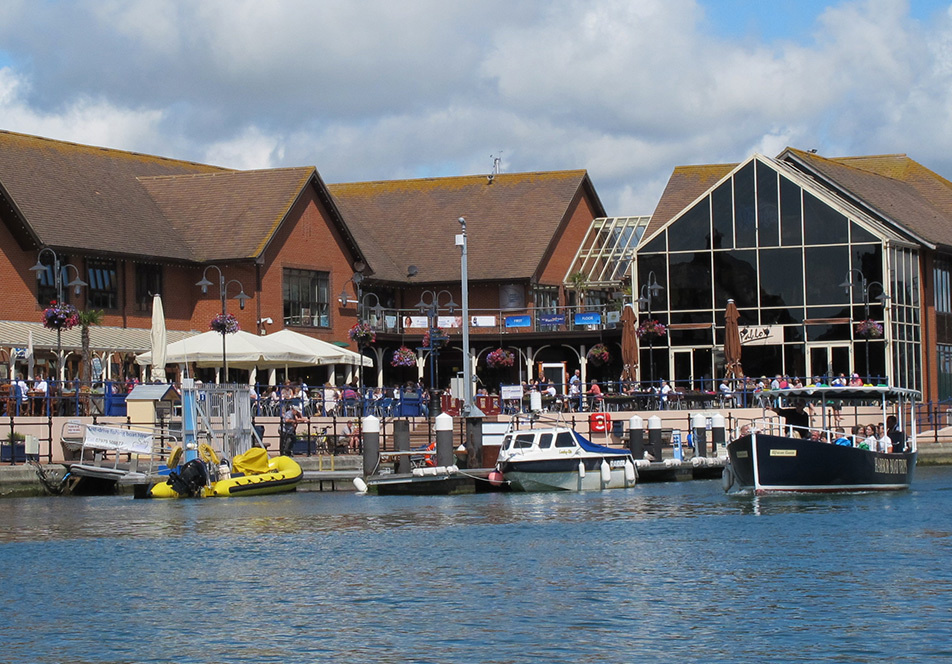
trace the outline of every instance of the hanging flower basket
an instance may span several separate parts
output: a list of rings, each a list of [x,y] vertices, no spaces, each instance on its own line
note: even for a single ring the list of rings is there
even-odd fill
[[[391,366],[396,367],[411,367],[416,365],[416,354],[410,348],[403,346],[394,351],[391,360]]]
[[[856,325],[856,335],[867,338],[879,338],[883,336],[883,326],[874,320],[869,319],[858,322]]]
[[[430,331],[428,330],[424,335],[422,341],[422,348],[428,348],[438,349],[444,347],[448,340],[448,337],[443,329],[439,327],[433,328],[432,347],[431,344]]]
[[[77,309],[73,305],[53,301],[48,308],[44,310],[43,317],[43,326],[52,330],[68,330],[79,324],[79,314]]]
[[[610,353],[607,347],[603,344],[597,344],[588,351],[586,356],[588,361],[589,362],[596,366],[602,366],[606,364],[610,361]]]
[[[645,320],[640,325],[636,331],[636,333],[639,338],[656,338],[665,336],[667,327],[656,320]]]
[[[368,323],[358,323],[351,327],[348,333],[349,338],[360,346],[365,346],[374,343],[376,339],[376,334],[372,326]]]
[[[487,364],[490,368],[495,368],[512,367],[515,361],[515,357],[513,352],[500,348],[487,354],[486,358]]]
[[[240,328],[236,317],[231,314],[219,314],[212,319],[210,323],[209,328],[221,334],[232,334],[240,330]]]

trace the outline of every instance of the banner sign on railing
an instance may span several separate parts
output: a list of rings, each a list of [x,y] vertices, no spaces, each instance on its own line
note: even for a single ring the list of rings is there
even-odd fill
[[[532,327],[531,316],[524,315],[522,316],[507,316],[505,319],[505,324],[506,328]]]
[[[83,441],[84,447],[88,448],[106,450],[113,450],[123,453],[152,454],[153,440],[151,433],[146,432],[87,424],[85,428],[85,435]]]
[[[538,314],[539,326],[547,326],[564,325],[566,321],[566,316],[563,314]]]
[[[513,400],[522,399],[524,392],[522,385],[502,385],[500,389],[500,395],[503,400]]]
[[[575,314],[574,320],[576,325],[596,325],[601,324],[601,316],[599,313],[591,312]]]
[[[475,315],[471,317],[471,327],[496,327],[496,317],[491,315]]]

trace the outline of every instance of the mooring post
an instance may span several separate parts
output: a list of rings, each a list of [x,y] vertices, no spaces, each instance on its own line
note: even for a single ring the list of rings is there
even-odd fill
[[[365,477],[376,473],[379,463],[380,441],[380,420],[376,417],[371,415],[363,418],[362,423],[363,447],[363,473]]]
[[[655,415],[650,417],[648,421],[648,437],[650,450],[650,454],[654,457],[654,461],[658,462],[662,462],[662,425],[661,418]]]
[[[716,457],[719,454],[717,446],[726,444],[725,427],[725,418],[718,412],[712,416],[712,455]]]
[[[482,467],[482,423],[484,418],[480,416],[478,417],[465,417],[465,424],[466,435],[464,444],[466,451],[466,468],[478,468]]]
[[[442,413],[435,418],[436,442],[436,465],[445,467],[452,465],[454,460],[453,437],[453,417],[446,413]]]
[[[696,413],[693,418],[694,442],[694,450],[695,456],[706,457],[707,453],[706,428],[706,416],[701,413]]]
[[[393,427],[393,437],[396,451],[401,452],[410,452],[410,422],[406,419],[398,419],[392,421]],[[396,472],[402,474],[407,474],[411,472],[411,460],[409,455],[400,455],[398,458]]]
[[[644,443],[643,420],[639,415],[633,415],[629,420],[629,441],[628,446],[634,460],[640,460],[644,458]]]

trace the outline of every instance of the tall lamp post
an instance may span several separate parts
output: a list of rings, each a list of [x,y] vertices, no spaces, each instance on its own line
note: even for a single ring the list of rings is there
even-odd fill
[[[884,306],[886,301],[891,297],[886,293],[885,287],[881,282],[877,281],[868,282],[865,276],[861,270],[857,268],[852,268],[847,272],[845,280],[840,286],[844,288],[847,295],[851,295],[853,285],[854,287],[853,276],[854,272],[858,277],[858,284],[862,291],[864,310],[864,321],[870,321],[870,293],[874,286],[878,286],[880,290],[880,294],[875,299],[879,300],[880,304]],[[868,335],[864,344],[865,354],[865,362],[866,380],[868,381],[871,376],[871,371],[869,361],[869,349],[870,339]]]
[[[428,334],[429,344],[422,349],[430,351],[430,383],[431,397],[436,387],[438,354],[441,344],[446,341],[446,337],[437,337],[438,326],[434,324],[438,315],[441,306],[447,308],[451,315],[458,306],[453,299],[451,293],[446,290],[435,291],[431,290],[426,290],[421,293],[421,298],[416,307],[421,313],[427,314],[428,324]],[[440,305],[440,298],[445,293],[449,299],[445,304]]]
[[[342,308],[352,303],[357,305],[357,317],[358,323],[367,323],[365,313],[368,308],[372,310],[377,321],[383,314],[383,308],[377,295],[371,292],[362,293],[360,286],[364,276],[359,272],[355,272],[352,279],[355,286],[356,300],[350,300],[345,287],[337,298],[339,303]],[[358,340],[357,344],[360,357],[360,364],[357,370],[357,384],[361,407],[361,413],[363,413],[364,395],[362,380],[363,366],[363,350],[366,345]],[[375,305],[367,307],[368,298],[373,298]]]
[[[648,320],[651,320],[652,314],[652,302],[655,297],[659,295],[664,288],[658,283],[654,271],[649,271],[647,278],[647,283],[642,284],[639,298],[637,301],[639,308],[647,308]],[[650,381],[649,385],[653,388],[654,378],[654,367],[653,344],[654,334],[648,334],[649,348],[649,369]]]
[[[468,259],[466,221],[464,217],[459,217],[458,221],[461,227],[461,232],[456,238],[456,244],[461,248],[461,289],[462,311],[462,335],[464,366],[464,398],[462,413],[465,417],[481,417],[485,414],[473,403],[473,367],[471,353],[469,327],[468,276]]]
[[[73,268],[76,272],[76,278],[65,285],[74,289],[77,297],[80,293],[80,288],[89,285],[80,278],[80,271],[74,264],[61,264],[58,256],[52,248],[44,247],[38,252],[37,263],[29,269],[35,272],[39,281],[50,267],[53,271],[53,280],[56,292],[57,304],[64,304],[63,272],[68,272],[68,268]],[[64,380],[65,376],[63,371],[61,333],[61,329],[57,328],[57,372],[59,380]],[[52,266],[44,265],[41,261],[42,257],[45,252],[52,254],[53,262]]]
[[[243,287],[240,281],[236,279],[232,279],[226,282],[221,269],[216,265],[209,265],[204,269],[202,279],[195,284],[201,288],[203,294],[207,294],[209,285],[210,287],[214,283],[207,278],[207,272],[211,269],[217,271],[219,278],[218,282],[221,305],[221,315],[224,320],[227,314],[226,306],[227,290],[232,283],[238,284],[240,293],[234,297],[239,301],[240,310],[244,310],[246,301],[252,298],[244,293]],[[227,383],[229,379],[226,346],[226,332],[222,330],[222,354],[224,377],[224,382]]]

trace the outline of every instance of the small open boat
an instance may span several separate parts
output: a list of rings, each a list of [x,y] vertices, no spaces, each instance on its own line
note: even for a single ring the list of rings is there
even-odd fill
[[[534,428],[537,418],[532,418],[533,428],[518,430],[511,425],[501,444],[496,469],[502,478],[490,476],[491,481],[504,481],[515,491],[575,491],[623,488],[634,486],[637,480],[637,471],[630,451],[594,444],[560,420],[552,426]]]
[[[756,494],[797,492],[896,491],[910,488],[916,463],[915,418],[909,416],[920,394],[912,389],[881,387],[810,387],[764,391],[761,398],[785,402],[816,403],[820,405],[821,427],[797,427],[764,418],[727,445],[729,461],[723,472],[724,489],[752,490]],[[877,406],[878,419],[884,426],[889,415],[896,417],[901,429],[905,420],[909,421],[911,432],[894,451],[867,450],[835,431],[830,422],[831,406],[840,408],[850,405]],[[839,436],[841,444],[833,443]]]

